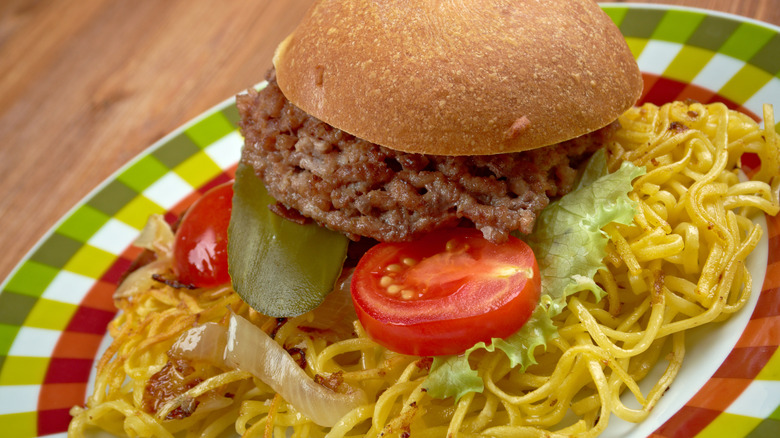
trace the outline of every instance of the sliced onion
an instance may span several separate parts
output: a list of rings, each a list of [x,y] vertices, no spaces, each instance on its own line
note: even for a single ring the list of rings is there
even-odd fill
[[[342,385],[350,389],[344,393],[336,392],[317,383],[299,367],[289,354],[263,331],[242,317],[235,315],[231,315],[228,329],[215,323],[208,323],[189,330],[180,336],[172,348],[171,354],[190,360],[203,360],[216,365],[248,372],[268,385],[297,410],[320,426],[333,427],[345,414],[367,402],[367,397],[362,390]]]
[[[221,367],[225,368],[224,354],[227,343],[227,328],[215,322],[210,322],[190,329],[180,335],[171,348],[169,354],[172,356],[192,361],[197,360]]]
[[[305,373],[285,350],[260,329],[242,317],[231,315],[225,357],[226,364],[251,373],[271,387],[298,410],[319,425],[329,427],[334,425],[345,415],[355,408],[366,403],[367,399],[363,391],[352,388],[346,393],[337,393],[317,383]]]
[[[174,240],[174,234],[170,226],[161,215],[151,215],[148,220],[144,228],[134,242],[135,246],[155,252],[158,258],[171,257]]]
[[[353,323],[357,318],[352,300],[350,287],[352,276],[354,269],[350,269],[343,272],[337,281],[332,292],[327,295],[324,300],[318,307],[311,311],[312,316],[311,321],[304,323],[308,327],[331,331],[341,338],[349,337],[353,330]]]
[[[153,277],[153,274],[157,274],[166,270],[171,261],[159,259],[142,266],[131,273],[122,281],[113,294],[114,299],[129,297],[146,292],[159,284]]]
[[[150,290],[157,282],[152,278],[153,274],[164,272],[170,264],[174,239],[174,234],[171,228],[161,215],[151,215],[142,231],[133,243],[134,246],[152,251],[157,259],[142,266],[131,273],[122,281],[114,293],[114,299],[129,297]]]

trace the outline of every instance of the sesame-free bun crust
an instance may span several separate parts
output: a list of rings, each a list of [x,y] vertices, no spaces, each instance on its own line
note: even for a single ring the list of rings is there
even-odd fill
[[[642,89],[642,76],[621,34],[609,18],[592,0],[353,0],[322,0],[313,5],[295,31],[279,45],[274,60],[278,85],[289,101],[313,116],[352,135],[399,151],[445,155],[483,155],[527,150],[567,140],[607,125],[637,101]]]

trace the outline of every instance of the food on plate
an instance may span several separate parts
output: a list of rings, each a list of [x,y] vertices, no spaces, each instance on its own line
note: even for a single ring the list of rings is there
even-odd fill
[[[610,237],[596,280],[604,292],[579,291],[568,297],[552,323],[555,334],[543,347],[532,348],[535,362],[525,367],[511,364],[517,357],[502,350],[508,345],[476,349],[468,356],[465,370],[460,355],[435,359],[398,354],[375,343],[356,320],[349,289],[350,268],[322,305],[300,316],[279,319],[258,314],[227,285],[191,289],[163,280],[174,272],[174,233],[160,217],[153,217],[137,244],[156,253],[156,260],[133,272],[115,293],[120,312],[109,328],[113,341],[98,365],[96,386],[85,407],[75,407],[69,435],[80,436],[94,426],[118,435],[168,436],[185,431],[209,437],[230,429],[248,437],[290,431],[295,436],[403,435],[440,436],[450,433],[493,436],[598,435],[614,417],[636,422],[648,416],[683,365],[686,334],[691,328],[727,318],[747,303],[752,280],[744,262],[762,234],[751,218],[757,210],[776,215],[779,206],[777,172],[780,146],[771,111],[765,113],[765,129],[746,116],[718,104],[704,105],[677,102],[658,107],[649,104],[629,110],[619,119],[622,127],[606,149],[612,169],[627,158],[647,167],[646,172],[634,181],[628,197],[636,202],[636,215],[626,224],[612,224],[603,228]],[[229,352],[247,366],[226,366],[226,332],[247,321],[269,336],[246,336],[245,330]],[[460,385],[455,396],[433,397],[442,369],[449,369]],[[757,154],[762,165],[750,180],[740,181],[738,170],[742,153]],[[642,392],[637,385],[654,366],[666,369],[649,391]],[[291,372],[268,378],[280,366],[288,370],[292,360],[305,376]],[[313,383],[330,389],[316,398],[310,394]],[[640,404],[635,408],[618,396],[625,391]],[[555,269],[539,257],[540,271]],[[594,205],[588,195],[573,204]],[[256,369],[276,357],[279,365]],[[541,274],[547,283],[556,284],[555,276]],[[564,423],[567,414],[575,413],[577,420]],[[317,400],[306,406],[289,401]],[[336,420],[327,416],[347,412]]]
[[[153,255],[118,287],[114,297],[120,312],[109,328],[113,341],[99,363],[95,388],[85,407],[75,407],[68,435],[82,436],[93,427],[128,436],[220,436],[234,431],[243,436],[598,436],[613,418],[641,422],[659,401],[683,364],[688,330],[727,317],[746,304],[753,281],[744,263],[763,233],[752,219],[759,213],[776,214],[780,208],[780,146],[771,107],[764,107],[765,127],[722,104],[682,103],[631,107],[638,95],[639,75],[619,32],[593,2],[548,2],[530,14],[530,3],[440,2],[396,2],[391,10],[370,2],[321,2],[314,6],[299,29],[280,45],[267,86],[237,98],[246,142],[234,183],[212,189],[173,227],[155,215],[135,243]],[[638,385],[655,366],[665,370],[644,392]],[[758,157],[758,169],[741,165],[745,152]],[[442,21],[459,32],[442,32]]]

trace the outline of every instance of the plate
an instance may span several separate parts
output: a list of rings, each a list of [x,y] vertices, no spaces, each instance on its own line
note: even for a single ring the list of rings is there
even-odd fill
[[[237,130],[238,113],[231,98],[162,139],[113,175],[62,218],[19,263],[10,276],[0,286],[0,431],[12,437],[64,436],[69,422],[69,408],[85,401],[96,356],[106,344],[106,324],[116,315],[111,296],[117,282],[139,251],[130,246],[151,213],[175,216],[207,189],[232,177],[243,141]],[[684,375],[677,379],[648,420],[638,425],[625,425],[613,420],[607,435],[731,437],[776,436],[780,426],[780,219],[768,218],[763,250],[755,254],[756,289],[750,307],[724,325],[700,333],[683,366]],[[719,101],[753,115],[760,115],[762,103],[773,103],[780,116],[780,28],[740,17],[696,9],[603,3],[604,10],[618,24],[640,65],[646,84],[642,100],[657,103],[689,98],[705,102]]]

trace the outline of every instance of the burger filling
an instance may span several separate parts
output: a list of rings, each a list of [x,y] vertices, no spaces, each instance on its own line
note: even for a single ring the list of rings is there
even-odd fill
[[[312,117],[286,99],[277,84],[272,70],[266,88],[240,95],[237,101],[245,143],[241,159],[253,167],[271,195],[279,202],[274,211],[289,218],[310,218],[324,226],[344,233],[355,241],[362,235],[381,241],[407,241],[416,239],[436,229],[469,223],[481,231],[486,239],[495,242],[505,242],[512,230],[531,233],[537,215],[553,197],[562,196],[571,190],[576,177],[576,167],[609,139],[616,127],[614,123],[593,133],[555,145],[523,152],[480,156],[449,156],[414,154],[392,150],[356,137]]]

